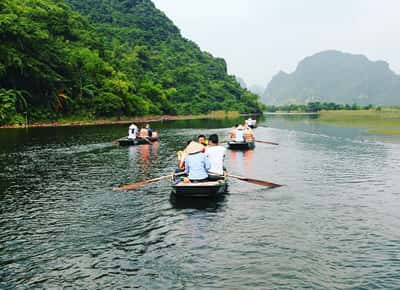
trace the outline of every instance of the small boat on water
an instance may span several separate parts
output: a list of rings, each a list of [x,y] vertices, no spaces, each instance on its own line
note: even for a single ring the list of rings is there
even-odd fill
[[[257,124],[257,121],[250,118],[245,121],[245,122],[249,128],[250,127],[252,129],[256,128],[257,127],[256,122]]]
[[[228,141],[228,148],[234,150],[247,150],[254,149],[255,147],[255,142],[253,141]]]
[[[156,141],[158,141],[158,135],[154,137],[138,137],[135,139],[128,139],[128,137],[124,137],[120,139],[117,140],[120,146],[128,146],[146,144],[150,144]]]
[[[196,198],[212,198],[220,196],[227,193],[228,187],[228,183],[226,174],[221,179],[214,181],[197,182],[193,182],[185,183],[182,175],[174,175],[172,178],[172,193],[175,197]]]

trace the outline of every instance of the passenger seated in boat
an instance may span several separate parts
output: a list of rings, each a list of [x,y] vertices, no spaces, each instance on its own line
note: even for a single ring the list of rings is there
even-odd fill
[[[208,158],[210,162],[211,166],[208,173],[208,179],[211,180],[216,180],[220,179],[223,175],[224,171],[224,166],[223,164],[226,151],[225,147],[219,146],[219,139],[217,134],[211,134],[208,139],[209,141],[205,153]]]
[[[253,132],[250,127],[246,126],[245,125],[244,134],[244,138],[246,142],[253,142],[254,140],[254,136]]]
[[[178,167],[175,172],[177,173],[182,172],[185,170],[185,159],[188,154],[187,151],[187,146],[192,142],[191,140],[187,142],[185,149],[177,152],[178,156]]]
[[[138,127],[134,124],[132,124],[129,126],[128,135],[128,139],[131,140],[135,140],[137,136],[138,131]]]
[[[246,125],[251,126],[253,125],[253,121],[251,117],[249,117],[245,122]]]
[[[143,126],[140,130],[139,136],[142,138],[147,138],[149,137],[149,133],[147,129],[144,127]]]
[[[206,147],[208,144],[208,140],[207,140],[205,135],[199,135],[197,138],[198,141],[196,141]]]
[[[148,132],[148,136],[151,137],[152,137],[153,133],[153,131],[149,124],[146,124],[145,128],[146,128]]]
[[[185,171],[188,177],[191,182],[202,182],[207,181],[208,177],[208,171],[211,166],[210,162],[206,155],[201,151],[205,150],[203,145],[194,141],[192,141],[186,149],[187,155],[185,159]]]
[[[235,141],[237,142],[241,142],[245,141],[244,136],[244,127],[241,125],[240,125],[236,128],[236,132]]]
[[[230,133],[230,138],[231,140],[235,140],[236,138],[236,130],[239,125],[237,124],[230,130],[229,135]]]

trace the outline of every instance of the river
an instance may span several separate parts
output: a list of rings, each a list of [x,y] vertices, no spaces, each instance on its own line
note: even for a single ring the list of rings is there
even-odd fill
[[[117,185],[170,174],[176,164],[176,151],[195,135],[217,133],[223,140],[236,120],[192,120],[152,123],[153,128],[161,133],[160,143],[130,147],[118,147],[110,141],[126,135],[127,125],[18,129],[0,129],[0,289],[60,288],[87,289],[133,288],[152,289],[367,289],[377,288],[392,289],[400,287],[400,145],[397,141],[369,134],[359,128],[321,124],[306,116],[291,118],[275,116],[262,119],[255,133],[257,139],[278,142],[278,146],[257,143],[255,150],[243,152],[227,151],[226,166],[231,173],[265,180],[286,185],[274,190],[236,180],[229,180],[229,194],[219,201],[174,203],[170,199],[170,184],[167,180],[147,185],[135,191],[123,192],[112,190]]]

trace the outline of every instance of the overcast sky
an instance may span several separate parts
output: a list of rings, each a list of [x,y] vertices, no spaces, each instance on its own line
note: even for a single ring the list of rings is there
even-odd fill
[[[266,86],[274,74],[281,70],[292,73],[298,62],[305,57],[327,49],[335,49],[350,53],[363,54],[372,60],[386,60],[394,71],[400,72],[400,0],[153,0],[156,6],[165,13],[180,29],[183,36],[197,43],[201,49],[223,58],[227,61],[229,73],[242,77],[249,86],[255,84]]]

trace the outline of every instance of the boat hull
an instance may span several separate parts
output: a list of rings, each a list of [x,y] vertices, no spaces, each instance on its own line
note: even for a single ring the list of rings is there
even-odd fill
[[[229,141],[228,144],[228,148],[234,150],[247,150],[254,149],[255,147],[255,143],[253,142],[243,142]]]
[[[143,138],[137,138],[133,140],[127,138],[119,139],[118,142],[120,146],[130,146],[137,145],[148,144],[153,142],[158,141],[158,137],[149,137],[145,139]]]
[[[184,183],[180,182],[172,185],[172,193],[175,197],[196,198],[214,198],[223,195],[227,193],[228,187],[227,179],[226,177],[222,179],[217,181],[211,181],[195,183]]]

